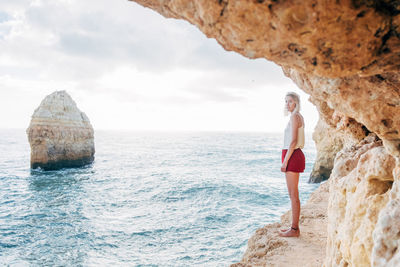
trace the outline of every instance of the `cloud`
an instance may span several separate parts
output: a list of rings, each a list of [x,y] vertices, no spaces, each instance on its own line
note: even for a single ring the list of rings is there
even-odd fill
[[[247,90],[269,84],[283,84],[288,81],[282,77],[280,68],[264,59],[251,60],[233,52],[227,52],[213,39],[208,39],[194,26],[184,21],[165,18],[155,12],[128,1],[116,1],[111,7],[109,1],[76,1],[46,0],[26,2],[20,1],[18,16],[13,17],[12,29],[6,41],[0,43],[2,50],[6,53],[8,60],[0,66],[4,74],[18,75],[24,78],[32,75],[44,79],[54,79],[65,82],[73,80],[86,86],[79,86],[84,90],[93,90],[101,86],[97,80],[122,66],[128,66],[141,72],[152,73],[156,75],[181,69],[189,70],[199,73],[200,78],[192,80],[186,87],[203,99],[219,101],[240,101],[242,97],[229,93],[232,88]]]
[[[268,74],[277,72],[278,67],[263,60],[250,60],[232,52],[227,52],[220,47],[215,40],[206,38],[197,28],[184,21],[166,19],[155,12],[128,1],[114,1],[112,6],[109,1],[93,0],[80,1],[45,0],[41,1],[31,1],[29,5],[26,1],[19,1],[19,9],[24,8],[23,16],[14,16],[14,25],[7,37],[7,41],[1,43],[0,47],[10,57],[31,66],[43,76],[61,79],[81,79],[98,77],[123,64],[129,64],[141,71],[156,73],[167,72],[177,68],[184,68],[199,71],[232,71],[237,75],[259,74],[257,81],[265,82],[267,77],[272,81],[280,76]],[[7,19],[9,14],[4,15]]]
[[[25,120],[26,114],[30,114],[44,96],[54,90],[66,90],[73,93],[101,125],[102,118],[99,114],[110,118],[104,125],[111,123],[118,112],[124,112],[122,108],[136,113],[135,117],[144,117],[140,123],[145,124],[146,116],[168,116],[169,112],[175,116],[187,115],[189,121],[191,116],[197,116],[198,120],[205,118],[204,127],[210,122],[220,105],[225,107],[225,117],[232,113],[230,109],[235,110],[236,117],[240,117],[239,111],[245,107],[263,107],[263,103],[251,104],[257,99],[266,98],[270,91],[285,87],[289,88],[294,85],[289,79],[283,76],[282,71],[278,66],[264,59],[248,59],[236,53],[226,51],[213,39],[209,39],[194,26],[185,21],[165,18],[154,11],[129,1],[123,0],[14,0],[0,2],[0,82],[3,100],[16,101],[20,96],[29,95],[29,99],[21,101],[35,101],[35,103],[24,104],[24,111],[19,112],[19,120]],[[9,105],[4,111],[12,108],[16,105]],[[235,127],[241,124],[234,119]],[[221,124],[221,121],[213,123],[217,126]]]

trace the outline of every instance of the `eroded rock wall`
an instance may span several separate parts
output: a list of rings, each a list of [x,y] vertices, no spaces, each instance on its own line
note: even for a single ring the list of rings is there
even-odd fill
[[[380,211],[387,205],[392,186],[394,179],[392,172],[395,166],[395,159],[386,150],[382,145],[382,142],[373,133],[357,145],[340,151],[335,160],[335,166],[329,181],[330,189],[328,212],[328,230],[325,265],[328,266],[371,266],[371,259],[372,249],[374,245],[374,241],[372,237],[378,220]]]
[[[58,169],[66,167],[76,167],[91,163],[94,159],[95,148],[94,147],[94,131],[87,116],[77,108],[76,104],[68,94],[64,91],[57,91],[44,98],[39,107],[35,110],[30,124],[27,130],[28,139],[31,147],[31,168],[41,168],[45,170],[49,170]]]
[[[265,58],[285,67],[290,67],[300,71],[326,77],[343,77],[357,74],[366,75],[372,75],[390,71],[397,71],[400,63],[398,29],[400,22],[398,2],[389,0],[379,1],[346,0],[336,1],[296,0],[279,1],[275,0],[217,0],[213,1],[195,0],[134,0],[135,2],[155,10],[166,17],[184,19],[195,25],[209,37],[215,38],[225,49],[235,51],[249,58]]]
[[[309,182],[314,183],[319,183],[326,180],[330,177],[331,172],[333,168],[334,160],[336,155],[343,147],[344,141],[342,135],[336,132],[333,127],[329,126],[324,120],[320,119],[313,133],[313,139],[316,145],[317,153],[316,159],[314,164],[313,169],[310,175]]]
[[[391,267],[400,266],[400,252],[399,254],[400,246],[400,194],[400,170],[398,161],[395,168],[393,171],[393,175],[395,178],[389,193],[388,202],[384,208],[380,212],[377,223],[373,232],[373,247],[371,259],[371,266],[380,266]]]

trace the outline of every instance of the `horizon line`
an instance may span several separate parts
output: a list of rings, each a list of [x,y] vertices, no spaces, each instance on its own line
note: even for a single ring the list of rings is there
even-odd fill
[[[254,130],[233,130],[225,129],[227,130],[217,129],[131,129],[117,128],[113,129],[109,128],[97,128],[99,129],[94,129],[95,133],[97,131],[110,131],[131,132],[157,132],[161,133],[166,132],[164,133],[175,132],[183,132],[181,133],[188,132],[212,132],[241,133],[262,133],[277,134],[281,134],[284,132],[282,131],[276,131]],[[0,130],[21,130],[25,131],[29,127],[24,128],[20,127],[21,128],[15,127],[10,127],[8,128],[0,127]],[[313,130],[312,132],[305,130],[305,134],[313,134]]]

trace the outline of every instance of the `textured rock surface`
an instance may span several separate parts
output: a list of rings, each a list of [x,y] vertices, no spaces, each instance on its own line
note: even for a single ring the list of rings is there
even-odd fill
[[[389,199],[387,205],[381,210],[373,235],[372,266],[380,266],[391,267],[400,266],[400,222],[400,183],[399,179],[400,175],[400,168],[397,166],[393,172],[395,179],[392,186],[392,189],[389,193]]]
[[[326,261],[326,266],[370,266],[371,260],[372,249],[374,245],[372,234],[376,226],[380,211],[385,207],[388,202],[394,178],[392,172],[395,166],[395,160],[384,148],[381,141],[376,138],[373,133],[359,144],[348,149],[344,149],[336,156],[335,165],[329,180],[330,189],[328,212],[328,239],[326,251],[327,256]]]
[[[325,254],[324,248],[326,241],[326,231],[328,192],[329,184],[325,181],[316,191],[312,193],[306,205],[302,206],[300,220],[301,236],[298,238],[287,238],[279,237],[277,233],[280,228],[289,227],[291,222],[291,212],[284,213],[281,218],[281,222],[267,225],[257,230],[255,234],[249,239],[247,249],[240,263],[231,265],[232,267],[247,266],[304,266],[313,267],[321,266],[323,262]]]
[[[184,19],[195,25],[209,37],[215,38],[225,49],[235,51],[249,58],[265,58],[279,64],[287,75],[303,90],[309,94],[311,102],[315,104],[322,120],[334,130],[343,134],[344,150],[334,168],[334,177],[331,181],[327,245],[325,266],[389,266],[398,266],[400,259],[400,231],[399,227],[400,205],[399,185],[400,181],[400,91],[400,26],[400,1],[386,0],[367,1],[355,0],[332,1],[300,0],[277,1],[273,0],[221,0],[217,1],[189,0],[134,0],[139,3],[155,10],[167,17]],[[354,152],[347,147],[371,133],[375,133],[382,142],[383,146],[377,140],[353,147]],[[266,230],[268,237],[265,242],[274,237]],[[254,262],[260,256],[254,254]],[[360,230],[356,226],[366,233],[361,236]],[[282,258],[290,257],[290,252]],[[350,225],[341,226],[340,222]]]
[[[344,141],[342,135],[338,134],[335,130],[321,119],[318,122],[313,134],[313,140],[315,141],[317,152],[317,156],[314,164],[313,169],[310,175],[309,182],[314,183],[318,183],[327,180],[329,177],[333,168],[334,160],[337,153],[342,149]]]
[[[64,91],[56,91],[45,98],[34,112],[29,128],[27,130],[28,137],[31,148],[31,168],[36,168],[40,167],[46,170],[81,166],[90,163],[94,160],[94,132],[87,116],[77,108],[76,104],[68,94]]]
[[[225,0],[206,1],[202,0],[133,0],[136,2],[153,9],[167,17],[184,19],[195,25],[209,37],[213,37],[227,50],[237,51],[247,57],[254,58],[262,57],[273,61],[280,65],[294,68],[300,71],[327,77],[342,77],[358,74],[369,75],[398,70],[399,64],[400,41],[397,32],[400,22],[398,6],[398,1],[374,1],[348,0],[336,1],[294,0],[285,1],[269,0],[237,0],[233,1]]]

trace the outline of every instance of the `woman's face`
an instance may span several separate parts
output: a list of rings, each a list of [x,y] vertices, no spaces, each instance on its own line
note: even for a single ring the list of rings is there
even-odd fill
[[[287,96],[285,99],[286,106],[288,111],[291,112],[293,112],[296,107],[296,103],[294,99],[290,96]]]

